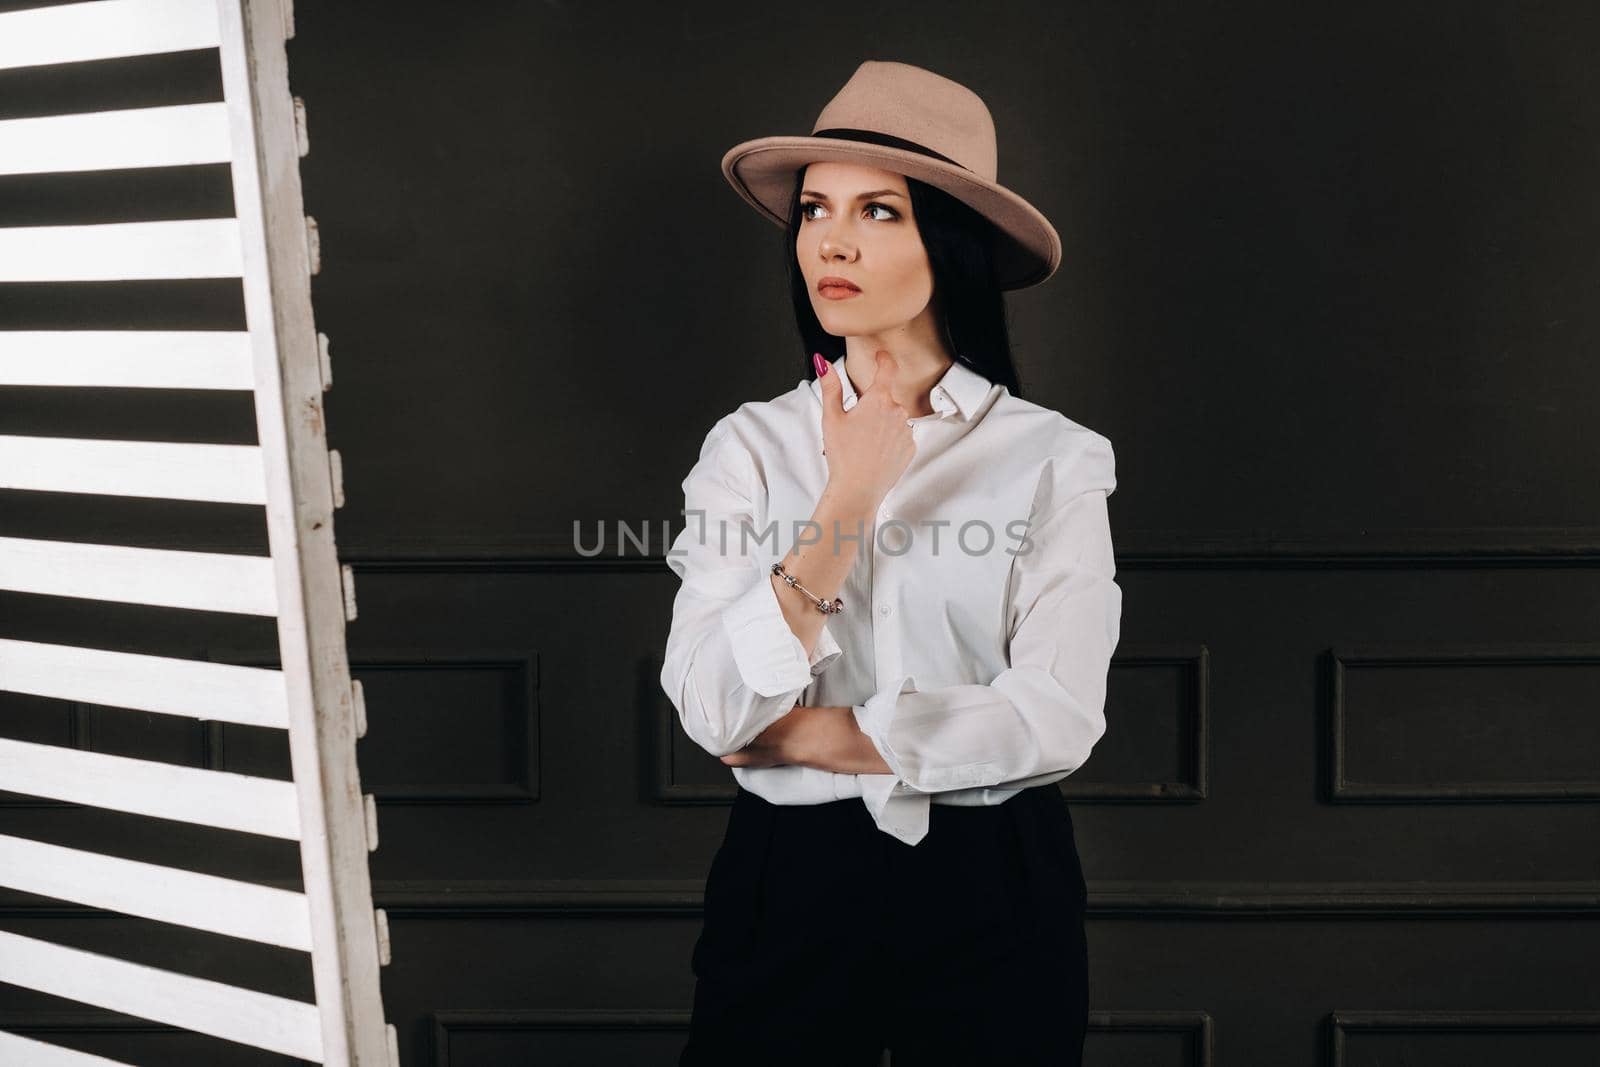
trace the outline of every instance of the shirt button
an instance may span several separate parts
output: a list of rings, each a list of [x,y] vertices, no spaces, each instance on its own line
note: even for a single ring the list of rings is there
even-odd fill
[[[879,607],[879,611],[880,615],[885,616],[890,615],[892,608],[886,604]]]

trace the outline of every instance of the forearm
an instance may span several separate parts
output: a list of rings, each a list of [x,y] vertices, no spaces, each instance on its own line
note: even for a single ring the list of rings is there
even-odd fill
[[[786,761],[821,770],[847,774],[884,774],[892,772],[869,737],[861,730],[850,706],[800,706],[789,714],[799,719],[781,740]]]
[[[783,569],[817,597],[829,602],[837,596],[862,546],[871,535],[870,521],[873,509],[868,502],[834,491],[830,485],[821,496],[808,525],[799,529],[795,545],[782,562]],[[799,639],[809,655],[813,653],[828,616],[819,610],[813,602],[773,573],[768,576],[774,587],[786,621]]]
[[[732,766],[759,767],[794,765],[832,772],[858,775],[893,773],[869,737],[860,730],[850,706],[796,706],[738,750],[721,754],[722,763]]]

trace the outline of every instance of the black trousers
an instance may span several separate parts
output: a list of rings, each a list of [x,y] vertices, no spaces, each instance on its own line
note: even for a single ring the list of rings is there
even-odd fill
[[[1068,806],[1056,784],[1026,789],[998,806],[931,805],[929,833],[912,847],[877,829],[859,797],[815,805],[776,805],[740,787],[706,884],[704,926],[691,956],[696,982],[690,1033],[678,1065],[878,1067],[887,1047],[893,1067],[1073,1066],[1081,1064],[1087,1017],[1086,889]]]

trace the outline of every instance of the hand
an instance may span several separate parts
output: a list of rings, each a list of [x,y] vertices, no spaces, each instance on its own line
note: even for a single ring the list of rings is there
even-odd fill
[[[797,705],[781,719],[771,725],[739,751],[720,757],[722,763],[731,766],[754,767],[768,767],[784,765],[796,762],[795,755],[797,750],[794,740],[794,734],[803,721],[800,712],[817,710]]]
[[[869,738],[859,728],[850,706],[798,706],[765,730],[743,749],[720,758],[728,766],[764,767],[795,764],[838,773],[861,774],[893,773]]]
[[[822,432],[829,473],[828,490],[846,499],[860,502],[867,511],[874,511],[908,466],[916,451],[909,421],[913,413],[892,398],[892,390],[899,377],[899,367],[885,349],[875,352],[876,367],[871,386],[859,392],[856,405],[847,414],[843,409],[843,387],[836,373],[828,373],[819,378],[823,396]]]

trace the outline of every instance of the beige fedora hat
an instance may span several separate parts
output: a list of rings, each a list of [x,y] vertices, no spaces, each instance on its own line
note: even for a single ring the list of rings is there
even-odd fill
[[[894,171],[942,189],[976,210],[996,226],[995,275],[1001,289],[1021,289],[1047,280],[1059,265],[1062,249],[1057,232],[1045,216],[1022,197],[997,182],[997,145],[993,118],[981,98],[966,86],[923,68],[897,61],[865,60],[820,113],[810,135],[769,136],[743,142],[728,150],[720,164],[724,175],[738,193],[767,219],[785,227],[796,171],[810,163],[824,161],[855,162]]]

